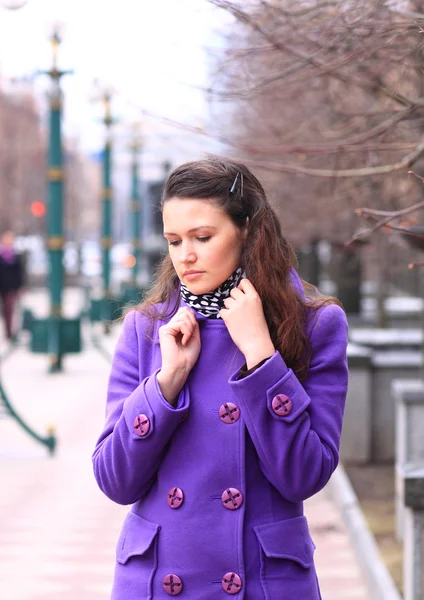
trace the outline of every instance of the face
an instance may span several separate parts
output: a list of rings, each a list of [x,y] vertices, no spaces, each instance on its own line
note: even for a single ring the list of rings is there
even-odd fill
[[[171,260],[179,278],[193,294],[201,294],[213,291],[218,287],[239,267],[242,250],[247,228],[240,229],[235,225],[227,214],[210,200],[196,199],[174,199],[165,202],[163,210],[164,235],[168,242]]]
[[[7,248],[12,248],[14,244],[14,235],[12,232],[8,231],[2,235],[1,240],[2,245]]]

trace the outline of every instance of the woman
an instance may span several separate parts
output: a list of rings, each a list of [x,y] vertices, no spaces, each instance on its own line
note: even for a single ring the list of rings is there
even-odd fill
[[[14,251],[14,243],[15,239],[14,235],[11,231],[7,231],[2,234],[0,241],[0,297],[2,308],[2,315],[7,339],[12,341],[14,337],[13,324],[13,320],[15,307],[19,292],[23,284],[23,270],[20,256]]]
[[[170,250],[160,266],[155,284],[141,306],[127,314],[115,354],[109,382],[105,426],[92,456],[97,484],[110,499],[121,504],[132,504],[118,542],[112,600],[158,599],[176,595],[193,600],[213,600],[235,595],[246,600],[320,600],[320,594],[313,561],[314,547],[303,512],[303,501],[323,488],[336,468],[347,384],[347,326],[343,310],[331,299],[312,300],[306,295],[316,288],[303,284],[292,267],[295,257],[267,200],[261,184],[244,165],[225,160],[209,159],[184,164],[170,173],[164,189],[162,210],[165,236]]]

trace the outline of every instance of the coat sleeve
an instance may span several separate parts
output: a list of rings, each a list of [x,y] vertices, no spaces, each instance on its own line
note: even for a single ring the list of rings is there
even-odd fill
[[[116,347],[108,384],[105,427],[97,442],[92,458],[95,477],[100,488],[109,498],[120,504],[130,504],[136,501],[147,492],[151,485],[167,444],[183,418],[189,405],[189,395],[186,385],[180,393],[175,408],[162,396],[156,377],[158,370],[149,374],[150,355],[139,356],[140,352],[145,353],[151,352],[151,347],[141,327],[140,332],[146,340],[139,343],[136,325],[136,316],[140,317],[139,313],[132,311],[125,318],[122,331]],[[143,436],[138,434],[136,426],[139,421],[144,422]]]
[[[347,346],[347,321],[343,311],[338,305],[326,305],[318,311],[314,328],[311,335],[312,353],[308,377],[302,385],[278,352],[250,375],[238,380],[238,372],[231,376],[229,382],[241,409],[244,420],[259,457],[263,473],[285,498],[294,502],[303,501],[323,488],[338,464],[342,422],[347,391],[348,375],[346,350]],[[282,399],[287,409],[278,409]]]

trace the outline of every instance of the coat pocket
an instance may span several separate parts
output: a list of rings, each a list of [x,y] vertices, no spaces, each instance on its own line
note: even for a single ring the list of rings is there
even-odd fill
[[[253,527],[260,546],[261,560],[261,583],[266,600],[292,600],[297,597],[306,600],[320,600],[320,594],[316,576],[313,558],[315,547],[309,533],[307,521],[303,516]]]
[[[153,578],[157,568],[157,538],[160,526],[145,519],[135,513],[129,512],[125,520],[117,543],[116,556],[116,565],[112,596],[112,600],[121,600],[138,597],[148,599],[152,598],[152,588]]]

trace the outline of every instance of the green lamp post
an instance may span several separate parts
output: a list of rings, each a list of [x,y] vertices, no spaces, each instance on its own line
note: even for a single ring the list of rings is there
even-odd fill
[[[117,299],[113,297],[111,287],[111,259],[112,237],[112,196],[113,194],[111,176],[113,151],[112,136],[112,127],[114,120],[111,115],[111,103],[112,95],[111,91],[107,90],[102,93],[102,99],[104,107],[104,116],[102,120],[106,129],[102,163],[102,175],[103,179],[102,192],[102,221],[101,238],[102,260],[102,297],[97,299],[92,299],[90,305],[90,318],[91,322],[95,322],[102,321],[104,326],[104,334],[110,333],[110,323],[120,316],[122,303]]]
[[[103,153],[103,177],[102,200],[102,235],[101,239],[102,255],[102,265],[103,297],[100,303],[100,318],[104,323],[104,334],[110,334],[110,322],[120,315],[121,304],[117,299],[113,298],[111,288],[111,258],[112,236],[112,183],[111,179],[112,161],[112,127],[114,120],[111,115],[111,105],[112,93],[107,90],[103,93],[104,115],[103,121],[106,130],[105,135],[105,141]]]
[[[122,305],[137,303],[141,298],[141,292],[139,282],[139,278],[141,259],[141,243],[140,239],[141,231],[141,208],[140,185],[140,179],[139,175],[140,169],[140,157],[142,146],[138,125],[134,129],[134,136],[133,141],[130,147],[131,153],[131,193],[129,205],[130,231],[131,238],[132,254],[128,257],[129,261],[127,265],[131,270],[131,277],[129,282],[125,283],[122,287]]]
[[[50,39],[53,53],[53,62],[51,70],[46,73],[51,80],[49,131],[48,168],[47,174],[48,180],[48,201],[47,244],[49,259],[49,272],[50,318],[48,337],[49,342],[50,366],[51,372],[61,371],[63,351],[61,341],[62,295],[64,283],[63,250],[64,246],[63,227],[63,165],[61,124],[62,96],[60,85],[61,77],[68,72],[57,69],[57,59],[60,40],[59,34],[55,31]]]
[[[63,209],[64,199],[63,180],[64,176],[63,163],[61,121],[62,105],[62,94],[60,86],[61,77],[71,72],[59,70],[57,64],[58,51],[61,40],[58,32],[54,31],[50,39],[53,55],[52,68],[48,71],[40,71],[50,77],[51,83],[49,121],[49,139],[47,176],[48,188],[47,211],[47,245],[49,261],[49,270],[48,283],[50,302],[50,313],[48,319],[41,319],[31,318],[29,326],[32,335],[31,340],[31,351],[50,354],[50,373],[62,372],[62,360],[65,353],[81,351],[80,318],[72,319],[64,319],[62,311],[62,296],[64,285],[64,273],[63,256],[64,246],[63,223]]]
[[[2,382],[1,372],[0,375],[0,415],[12,417],[22,429],[37,441],[46,446],[51,454],[53,454],[55,450],[57,439],[56,441],[55,429],[53,425],[50,425],[47,429],[47,435],[43,436],[37,433],[14,408]],[[27,0],[1,0],[0,6],[6,9],[13,10],[17,10],[23,7],[27,2]],[[3,355],[0,359],[5,357]]]
[[[132,154],[131,175],[131,212],[130,210],[131,222],[132,246],[134,258],[134,263],[132,269],[131,285],[137,289],[138,277],[140,271],[141,251],[140,237],[141,233],[141,206],[140,189],[139,166],[139,157],[141,153],[142,146],[141,141],[136,135],[134,141],[131,147]]]
[[[55,318],[62,318],[62,294],[64,283],[63,250],[64,246],[63,227],[63,161],[61,123],[62,97],[60,86],[60,79],[66,73],[57,69],[57,56],[60,40],[56,32],[51,39],[53,54],[53,68],[47,73],[50,77],[52,84],[50,98],[49,133],[48,166],[48,206],[47,243],[49,258],[49,289],[51,304],[51,316]]]
[[[111,114],[111,93],[107,91],[103,94],[103,99],[105,112],[103,120],[106,130],[106,136],[103,154],[103,178],[102,201],[102,237],[101,241],[102,251],[102,265],[103,293],[105,298],[111,298],[111,292],[110,286],[111,282],[111,267],[110,252],[112,244],[112,196],[111,173],[112,149],[111,128],[113,121]]]

